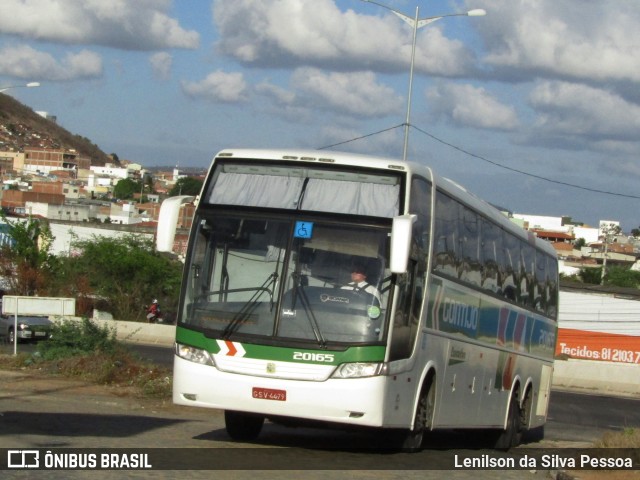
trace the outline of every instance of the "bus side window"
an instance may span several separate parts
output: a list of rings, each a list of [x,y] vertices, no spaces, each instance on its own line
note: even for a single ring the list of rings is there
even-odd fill
[[[502,230],[497,226],[483,218],[481,226],[482,244],[481,242],[482,274],[482,288],[497,294],[501,293],[500,278],[500,266],[502,255]]]
[[[459,226],[460,239],[459,258],[460,263],[459,268],[459,278],[465,282],[476,286],[480,286],[482,282],[481,274],[480,253],[480,221],[478,215],[468,208],[461,207],[461,212]]]
[[[548,316],[554,319],[557,319],[558,299],[558,263],[555,258],[548,256],[547,259],[547,282],[546,286],[547,292],[547,305],[546,312]]]
[[[419,323],[419,314],[423,293],[423,287],[421,279],[416,280],[416,274],[418,270],[418,265],[416,261],[410,260],[408,269],[406,273],[398,276],[398,298],[396,304],[396,312],[393,321],[393,329],[389,355],[389,360],[391,361],[410,357],[417,334]]]
[[[542,312],[546,312],[548,301],[548,293],[546,288],[547,278],[546,274],[547,270],[546,267],[547,255],[539,251],[536,252],[535,271],[535,279],[533,299],[533,305],[536,310]]]
[[[430,223],[431,215],[431,184],[424,179],[419,177],[413,177],[411,187],[410,212],[416,215],[416,220],[413,225],[413,239],[416,243],[419,250],[425,252],[427,251],[429,244]]]
[[[521,271],[520,276],[520,304],[529,307],[534,307],[535,274],[535,259],[536,257],[534,248],[527,243],[521,241],[521,246],[520,267]]]
[[[501,287],[504,297],[515,302],[518,296],[518,288],[520,261],[520,240],[507,234],[504,238],[504,250],[503,262],[501,266]]]
[[[458,278],[458,235],[458,203],[449,197],[437,191],[436,204],[435,233],[436,237],[435,247],[434,270],[440,273],[456,278]]]

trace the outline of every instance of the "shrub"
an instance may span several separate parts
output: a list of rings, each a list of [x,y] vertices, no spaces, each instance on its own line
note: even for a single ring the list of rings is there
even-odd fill
[[[44,360],[53,360],[75,356],[100,353],[111,354],[118,352],[122,347],[116,336],[115,328],[110,328],[106,326],[101,326],[87,317],[79,321],[71,321],[55,322],[51,331],[51,337],[48,341],[42,342],[38,345],[39,356]]]
[[[39,343],[34,356],[20,358],[23,366],[35,366],[48,372],[77,377],[101,384],[122,386],[121,392],[125,394],[132,388],[143,397],[170,398],[172,387],[170,370],[140,361],[124,344],[117,340],[115,328],[100,325],[94,321],[86,318],[79,321],[55,322],[50,340]]]

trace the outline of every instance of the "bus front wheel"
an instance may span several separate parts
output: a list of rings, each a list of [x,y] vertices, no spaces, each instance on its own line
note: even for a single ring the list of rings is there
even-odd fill
[[[425,432],[429,430],[431,426],[435,404],[435,388],[432,381],[427,384],[426,391],[422,392],[417,406],[413,429],[409,430],[405,435],[403,440],[402,449],[409,452],[416,452],[420,450],[425,436]]]
[[[261,432],[264,422],[264,417],[262,416],[243,412],[231,411],[226,410],[225,413],[225,427],[230,437],[235,440],[242,441],[248,441],[256,439]]]

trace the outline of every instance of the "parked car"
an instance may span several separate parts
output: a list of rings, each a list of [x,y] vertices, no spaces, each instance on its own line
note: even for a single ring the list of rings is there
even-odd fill
[[[27,341],[36,341],[50,338],[52,323],[47,317],[29,316],[18,316],[17,323],[17,334],[14,330],[15,317],[12,315],[0,315],[0,336],[5,337],[9,343],[13,343],[15,339]]]

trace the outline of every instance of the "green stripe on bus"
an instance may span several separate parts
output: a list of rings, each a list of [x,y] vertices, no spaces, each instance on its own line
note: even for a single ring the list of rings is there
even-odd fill
[[[260,345],[242,342],[232,342],[241,345],[245,352],[242,357],[278,361],[295,361],[299,363],[310,363],[315,364],[320,363],[338,365],[343,363],[360,362],[384,362],[385,346],[352,346],[343,351],[316,349],[283,347]],[[221,348],[217,340],[208,338],[201,333],[181,327],[176,327],[176,342],[203,349],[213,354],[218,354]],[[317,355],[304,355],[304,358],[326,358],[328,353],[333,355],[333,361],[319,360],[293,360],[296,352],[308,353]]]

